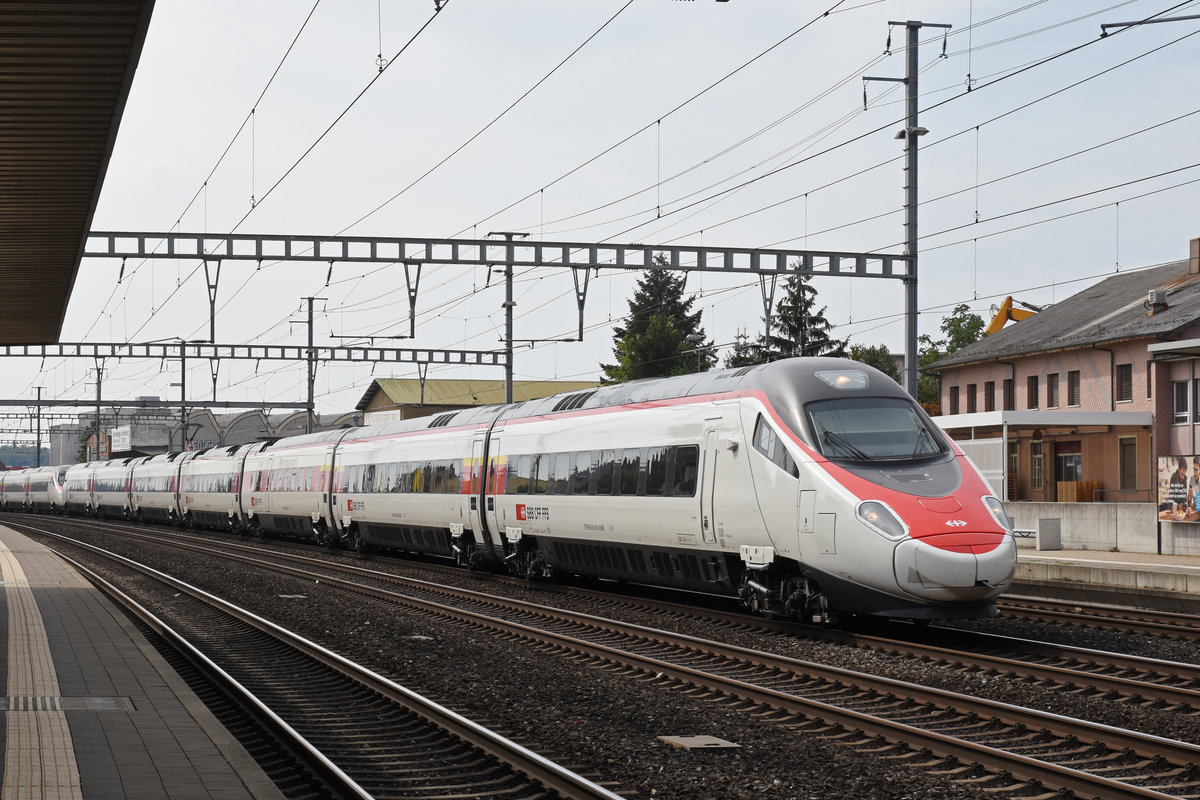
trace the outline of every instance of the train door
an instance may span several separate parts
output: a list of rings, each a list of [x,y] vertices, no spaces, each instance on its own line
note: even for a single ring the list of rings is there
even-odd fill
[[[481,544],[487,540],[484,530],[484,504],[487,500],[486,479],[487,466],[485,460],[484,438],[480,436],[473,441],[471,458],[467,523],[467,528],[472,531],[476,542]]]
[[[325,454],[319,469],[318,487],[321,495],[318,504],[321,516],[325,518],[329,530],[340,531],[341,527],[337,511],[334,482],[335,478],[335,458],[336,444],[329,444],[326,448]]]
[[[701,488],[700,496],[701,504],[701,528],[702,538],[705,543],[716,543],[717,522],[713,498],[715,493],[719,447],[718,432],[715,428],[706,431],[702,457]]]

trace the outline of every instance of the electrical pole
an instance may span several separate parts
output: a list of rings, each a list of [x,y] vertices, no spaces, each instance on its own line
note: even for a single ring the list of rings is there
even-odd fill
[[[40,413],[42,392],[45,387],[40,386],[36,387],[37,393],[37,415],[36,464],[40,469],[41,463],[41,411]]]
[[[514,239],[518,237],[527,237],[529,233],[499,232],[491,232],[488,236],[504,236],[506,240],[506,248],[504,269],[506,298],[504,304],[506,317],[505,340],[505,379],[506,403],[511,404],[513,400],[513,363],[514,359],[513,342],[513,309],[516,305],[513,299],[513,264],[515,260],[514,249]]]
[[[180,381],[181,395],[180,407],[181,421],[181,452],[186,452],[188,448],[187,436],[188,416],[186,400],[186,341],[181,341],[180,349],[181,361],[181,377]]]
[[[906,85],[906,125],[894,138],[905,140],[905,228],[906,254],[910,259],[909,272],[903,280],[905,291],[905,388],[913,398],[917,397],[918,336],[917,329],[918,303],[918,137],[926,134],[929,130],[918,125],[919,32],[924,27],[950,29],[950,24],[890,21],[889,26],[906,26],[906,77],[902,79],[867,77],[863,79],[902,82]]]
[[[96,407],[95,430],[95,439],[96,443],[95,460],[100,460],[101,411],[101,390],[103,366],[103,359],[97,359],[96,362],[97,373],[96,378]]]
[[[314,320],[313,303],[316,298],[308,296],[307,301],[308,348],[307,353],[307,416],[306,433],[312,433],[314,426],[314,407],[315,401],[314,394],[315,372],[315,352],[313,348],[314,340]]]

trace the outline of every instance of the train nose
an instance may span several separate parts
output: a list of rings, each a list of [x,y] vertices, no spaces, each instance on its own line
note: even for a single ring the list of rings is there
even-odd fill
[[[981,535],[973,542],[964,542],[963,534],[947,534],[907,540],[896,546],[894,554],[895,577],[899,587],[910,595],[933,601],[983,601],[996,597],[1006,589],[1015,575],[1016,559],[1015,544],[1010,536],[993,534]]]

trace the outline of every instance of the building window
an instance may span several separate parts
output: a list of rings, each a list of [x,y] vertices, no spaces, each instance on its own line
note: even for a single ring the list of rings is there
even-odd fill
[[[1138,489],[1137,442],[1136,437],[1119,437],[1118,461],[1120,489],[1125,490],[1134,490]]]
[[[1081,388],[1080,371],[1068,371],[1068,405],[1072,407],[1078,407],[1081,403]]]
[[[1189,394],[1189,381],[1172,381],[1173,409],[1173,424],[1184,424],[1188,422],[1190,417]]]
[[[1033,490],[1043,490],[1043,446],[1041,441],[1032,441],[1030,447],[1030,488]]]
[[[1003,410],[1010,411],[1015,409],[1015,387],[1013,379],[1005,379],[1003,382]]]
[[[1054,373],[1047,376],[1047,408],[1055,408],[1059,407],[1059,374]]]
[[[1039,408],[1039,377],[1035,375],[1027,377],[1027,409],[1035,409]]]
[[[1064,481],[1082,481],[1081,442],[1074,441],[1072,442],[1055,442],[1056,476],[1057,480]]]
[[[1007,486],[1007,500],[1014,501],[1017,499],[1017,487],[1019,467],[1020,443],[1015,441],[1008,443],[1008,463]]]
[[[995,395],[995,381],[989,381],[985,382],[984,399],[985,411],[991,412],[996,410]]]
[[[967,384],[967,413],[975,413],[977,410],[977,384]]]
[[[949,388],[948,398],[949,400],[949,413],[952,415],[958,414],[960,410],[959,386],[953,386]]]
[[[1118,402],[1132,401],[1132,364],[1117,364],[1116,371],[1114,391]]]

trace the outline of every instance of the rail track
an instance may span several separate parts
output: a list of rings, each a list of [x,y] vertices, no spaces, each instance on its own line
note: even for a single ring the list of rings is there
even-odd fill
[[[264,722],[289,751],[336,797],[385,798],[444,798],[500,796],[533,800],[619,800],[618,794],[378,674],[258,616],[177,579],[115,553],[31,525],[9,523],[20,529],[54,538],[170,588],[174,594],[174,617],[186,620],[187,634],[178,632],[97,573],[60,552],[103,591],[166,640],[192,664],[239,699],[244,713]],[[204,652],[191,641],[204,641]]]
[[[1080,625],[1100,629],[1154,635],[1171,638],[1200,641],[1200,616],[1171,612],[1118,607],[1098,604],[1023,597],[1006,597],[997,607],[1001,615],[1063,625]]]
[[[1200,772],[1193,765],[1200,757],[1200,746],[932,688],[544,606],[295,555],[245,551],[247,546],[232,542],[197,544],[174,540],[170,545],[288,574],[503,633],[552,652],[614,670],[624,670],[661,688],[703,694],[707,699],[738,706],[776,722],[899,759],[926,751],[937,755],[926,766],[970,780],[974,764],[985,766],[991,775],[975,778],[1001,789],[1070,791],[1081,797],[1130,798],[1200,797]],[[1056,672],[1068,668],[1039,665],[1038,670]]]

